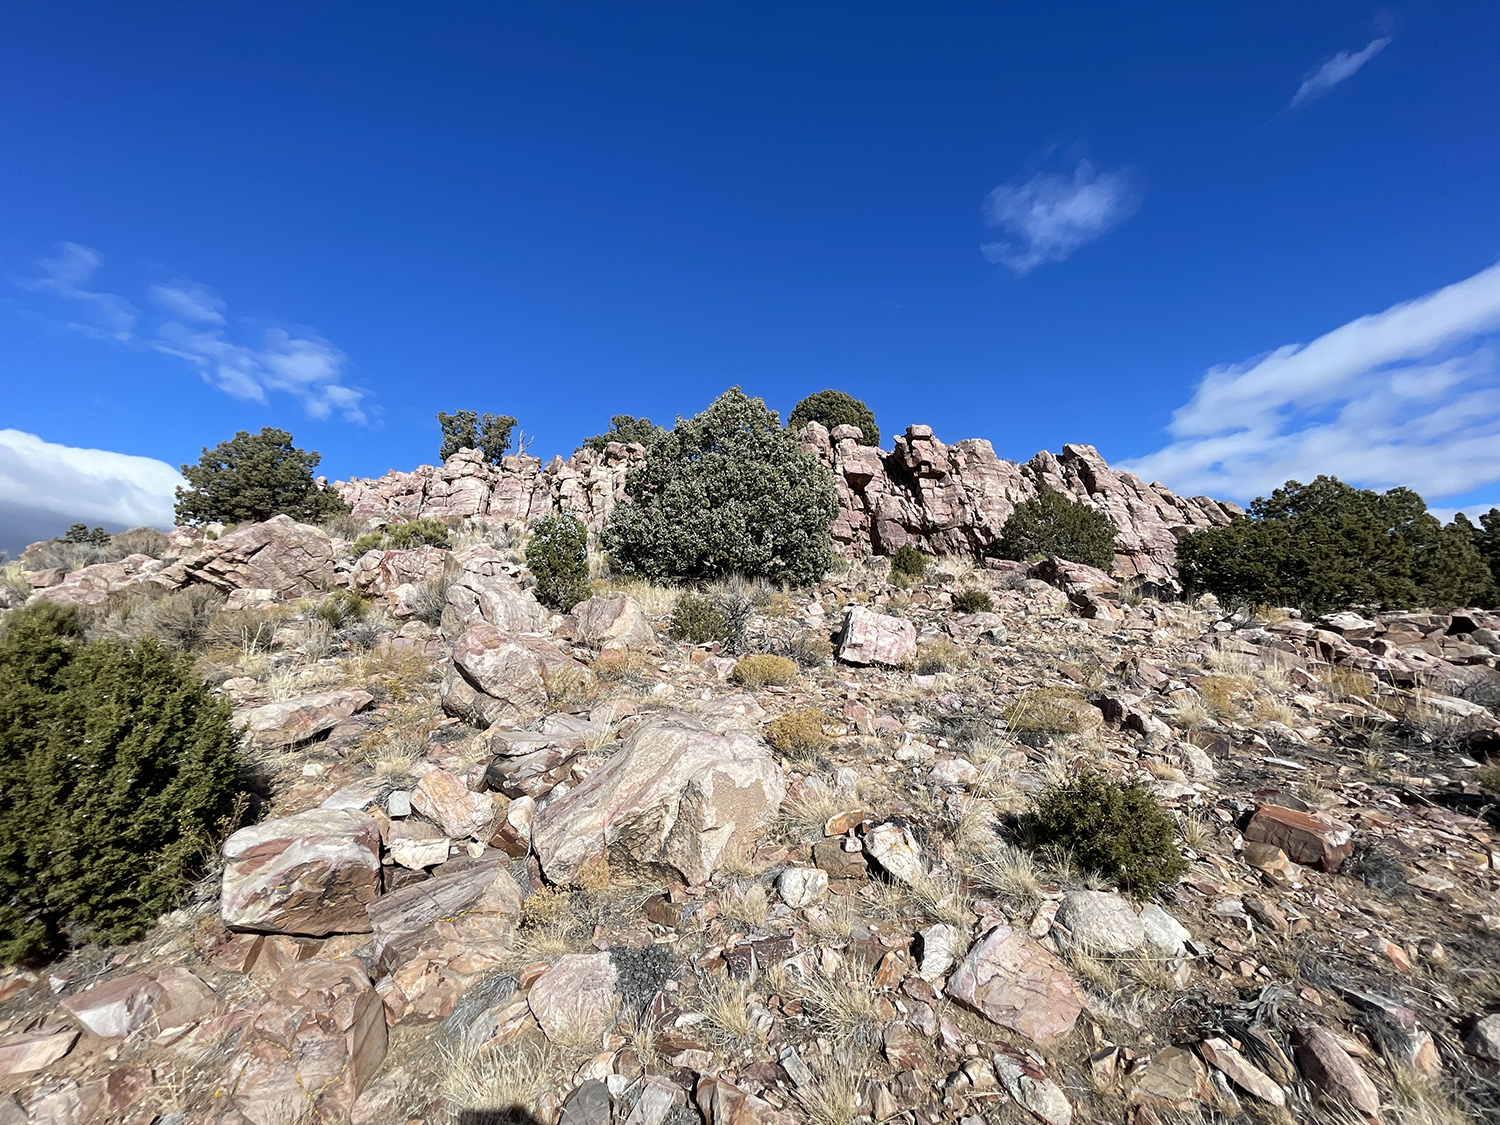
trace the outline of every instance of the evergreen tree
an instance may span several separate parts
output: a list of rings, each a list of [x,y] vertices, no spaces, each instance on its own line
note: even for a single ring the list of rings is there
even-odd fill
[[[260,522],[281,513],[303,522],[317,522],[349,510],[336,492],[318,486],[311,471],[320,463],[320,454],[295,448],[291,433],[268,426],[255,435],[240,430],[234,438],[204,451],[198,465],[182,465],[182,472],[191,487],[176,490],[176,518],[183,523],[229,522]]]
[[[846,424],[855,426],[862,431],[864,445],[879,446],[881,435],[874,416],[865,403],[841,391],[829,389],[811,394],[796,404],[790,416],[789,425],[792,430],[799,431],[809,422],[817,421],[831,431],[835,426]]]
[[[1112,520],[1102,512],[1086,504],[1073,500],[1044,485],[1036,496],[1017,505],[1005,522],[1000,537],[989,551],[996,557],[1019,561],[1045,556],[1052,556],[1108,570],[1113,566],[1116,528]]]
[[[510,416],[488,414],[480,415],[473,411],[458,411],[451,414],[440,412],[436,415],[442,431],[440,458],[444,462],[461,448],[478,449],[488,463],[498,464],[510,449],[513,431],[518,421]]]

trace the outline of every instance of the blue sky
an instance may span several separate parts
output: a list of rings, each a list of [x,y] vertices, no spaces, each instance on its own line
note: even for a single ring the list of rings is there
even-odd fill
[[[981,435],[1012,459],[1076,440],[1181,490],[1246,500],[1291,476],[1327,471],[1375,488],[1408,483],[1439,509],[1500,501],[1500,273],[1500,10],[1488,2],[1382,8],[1352,4],[859,4],[213,5],[7,4],[0,22],[0,548],[80,518],[114,524],[159,518],[175,466],[239,429],[283,426],[340,478],[431,462],[438,442],[435,411],[468,408],[516,415],[538,454],[566,453],[620,411],[669,422],[737,383],[785,413],[800,396],[831,385],[868,400],[888,436],[923,421],[946,440]]]

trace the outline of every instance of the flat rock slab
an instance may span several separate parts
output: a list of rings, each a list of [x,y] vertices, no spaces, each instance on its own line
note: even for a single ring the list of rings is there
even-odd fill
[[[570,954],[564,956],[532,986],[527,997],[531,1010],[545,1034],[551,1041],[572,1044],[598,1040],[612,1021],[621,999],[617,991],[616,973],[608,953]]]
[[[58,1031],[11,1034],[0,1037],[0,1075],[5,1076],[27,1074],[43,1069],[65,1056],[79,1036],[78,1030],[69,1028]]]
[[[1110,954],[1123,954],[1139,948],[1146,940],[1145,925],[1126,899],[1115,893],[1083,890],[1070,892],[1063,896],[1056,919],[1071,932],[1076,943],[1087,949]]]
[[[912,657],[916,651],[916,627],[911,621],[889,615],[877,613],[863,606],[851,606],[847,613],[837,651],[837,658],[847,663],[899,665]]]
[[[376,820],[361,813],[345,810],[315,809],[243,828],[225,842],[221,915],[227,928],[311,936],[371,932],[366,907],[378,897],[380,881],[380,835]]]
[[[361,689],[345,689],[336,691],[312,693],[288,700],[269,703],[237,711],[232,718],[236,726],[242,726],[255,744],[269,747],[294,745],[311,739],[331,729],[354,714],[367,708],[373,703],[373,696]]]
[[[975,945],[947,986],[949,994],[1001,1026],[1007,1027],[1041,1043],[1072,1030],[1086,1002],[1083,992],[1054,955],[1023,932],[1001,924]]]
[[[182,563],[187,580],[212,585],[227,592],[237,589],[270,589],[278,599],[305,597],[333,586],[335,577],[332,539],[317,527],[299,523],[284,514],[235,531],[205,544],[201,554]]]
[[[380,897],[367,907],[368,927],[374,934],[374,952],[377,966],[389,970],[416,955],[426,945],[436,945],[463,937],[466,932],[492,941],[498,935],[508,936],[521,914],[522,893],[503,864],[488,862],[432,878]],[[483,922],[483,935],[477,932]]]

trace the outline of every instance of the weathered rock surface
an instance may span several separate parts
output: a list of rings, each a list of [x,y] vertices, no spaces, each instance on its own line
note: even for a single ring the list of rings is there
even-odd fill
[[[359,963],[350,957],[335,961],[311,960],[294,966],[269,986],[266,999],[245,1011],[243,1035],[223,1077],[223,1093],[230,1104],[254,1125],[274,1125],[315,1116],[322,1120],[345,1118],[385,1057],[387,1045],[386,1024],[381,1002]]]
[[[802,448],[833,469],[840,508],[832,528],[833,537],[849,555],[889,555],[908,542],[932,554],[978,557],[996,540],[1014,507],[1047,486],[1107,513],[1117,526],[1115,570],[1122,577],[1142,576],[1169,581],[1175,576],[1176,543],[1181,531],[1226,524],[1240,508],[1203,497],[1181,498],[1159,483],[1146,484],[1133,474],[1110,469],[1091,445],[1065,445],[1060,456],[1043,451],[1024,464],[999,459],[988,440],[970,439],[948,446],[935,439],[929,426],[913,425],[895,439],[890,453],[862,445],[845,430],[835,438],[817,422],[802,430]],[[626,474],[645,457],[638,445],[610,445],[603,453],[585,449],[546,465],[532,457],[508,456],[497,466],[485,464],[476,451],[462,450],[441,466],[333,484],[358,517],[391,521],[421,516],[481,516],[494,521],[523,524],[553,511],[570,512],[596,532],[623,498]]]
[[[67,1055],[80,1034],[76,1029],[67,1028],[62,1030],[12,1033],[0,1037],[0,1076],[27,1074],[43,1069]]]
[[[365,908],[378,897],[380,882],[380,842],[378,825],[371,817],[352,811],[315,809],[239,829],[224,844],[225,865],[221,898],[221,915],[226,926],[233,929],[317,936],[339,933],[370,932],[370,923]]]
[[[369,928],[374,934],[374,953],[377,965],[387,970],[455,942],[488,949],[506,946],[521,914],[522,892],[501,863],[485,862],[454,872],[437,874],[432,878],[380,897],[367,906]]]
[[[596,596],[576,605],[571,612],[573,636],[582,643],[596,648],[608,641],[616,641],[631,646],[646,646],[655,643],[656,635],[638,603],[627,595],[619,594],[608,596]]]
[[[350,588],[365,596],[374,597],[387,596],[402,585],[437,581],[451,564],[452,553],[442,548],[424,545],[419,547],[396,550],[374,550],[367,552],[358,559],[349,579]]]
[[[1145,924],[1121,895],[1106,892],[1085,890],[1068,892],[1063,898],[1056,919],[1072,933],[1074,941],[1083,948],[1111,954],[1122,954],[1138,949],[1146,940]]]
[[[1371,1119],[1378,1119],[1380,1103],[1379,1092],[1357,1061],[1352,1058],[1326,1029],[1314,1025],[1301,1029],[1296,1046],[1296,1062],[1303,1076],[1313,1087],[1321,1099],[1336,1105],[1350,1106]]]
[[[891,615],[877,613],[863,606],[851,606],[847,613],[837,650],[838,659],[853,664],[875,664],[898,665],[913,657],[916,651],[916,628],[911,622]]]
[[[1304,812],[1272,805],[1260,806],[1245,831],[1245,839],[1250,842],[1274,845],[1282,849],[1293,861],[1334,873],[1352,853],[1354,829],[1351,825],[1321,814]]]
[[[1043,1043],[1072,1029],[1085,1005],[1085,996],[1054,955],[1020,931],[1001,924],[976,944],[948,984],[948,994],[995,1022]]]
[[[483,621],[507,635],[538,632],[546,625],[548,614],[529,590],[523,590],[517,578],[520,568],[506,559],[499,551],[484,545],[478,545],[455,554],[451,562],[458,570],[448,589],[440,625],[445,636],[456,637],[471,625]]]
[[[243,727],[254,744],[268,747],[288,746],[307,741],[331,729],[350,716],[369,707],[373,701],[373,696],[361,689],[352,688],[333,691],[313,693],[287,700],[268,703],[236,711],[233,717],[234,725]]]
[[[570,882],[585,862],[606,855],[639,866],[671,869],[691,884],[704,883],[730,849],[750,848],[779,807],[786,789],[779,768],[763,742],[735,729],[719,734],[692,715],[668,712],[650,717],[640,723],[611,758],[564,797],[551,801],[537,812],[532,831],[533,844],[544,871],[553,882]]]
[[[90,606],[102,604],[114,593],[142,583],[153,582],[169,588],[177,584],[165,573],[167,565],[144,554],[132,554],[116,562],[94,564],[59,576],[57,580],[39,588],[37,599],[63,605]]]
[[[555,1043],[576,1044],[598,1040],[612,1021],[620,1003],[616,971],[607,952],[591,954],[569,954],[564,956],[533,985],[527,997],[531,1010],[546,1036]]]
[[[236,589],[271,589],[279,600],[304,597],[332,587],[336,580],[335,561],[332,540],[320,528],[298,523],[287,515],[278,515],[266,521],[244,527],[205,544],[200,554],[179,564],[186,581],[207,583],[227,592]]]
[[[580,685],[591,677],[587,667],[544,638],[508,634],[486,621],[478,621],[466,628],[454,645],[451,664],[442,687],[443,706],[450,714],[472,719],[483,725],[522,726],[540,716],[548,697],[548,681],[554,677],[575,677]]]
[[[420,813],[435,821],[450,838],[479,837],[497,818],[493,800],[488,794],[471,792],[462,779],[441,769],[434,769],[423,774],[410,797],[412,806]]]

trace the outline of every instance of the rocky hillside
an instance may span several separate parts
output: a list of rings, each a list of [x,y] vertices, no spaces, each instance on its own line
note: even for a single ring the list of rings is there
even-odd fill
[[[1138,597],[1099,572],[1061,562],[988,570],[951,558],[917,585],[895,586],[877,558],[794,595],[743,585],[718,592],[743,610],[729,644],[674,641],[668,631],[677,590],[597,580],[594,597],[563,617],[538,606],[513,536],[472,520],[443,548],[349,554],[346,541],[282,517],[207,542],[178,532],[164,550],[73,571],[24,574],[28,597],[80,604],[98,636],[163,628],[175,597],[210,588],[226,595],[198,645],[202,673],[236,705],[254,805],[194,898],[135,946],[95,949],[0,976],[0,1122],[538,1122],[542,1125],[851,1125],[856,1122],[1466,1121],[1500,1116],[1500,858],[1489,756],[1500,741],[1500,618],[1453,608],[1383,618],[1250,616]],[[883,457],[839,439],[826,450],[848,487],[849,536],[966,537],[1031,483],[1050,478],[1158,525],[1224,515],[1109,473],[1086,448],[1008,468],[978,442],[945,449],[915,428]],[[1141,785],[1166,813],[1187,871],[1143,900],[1026,833],[1037,796],[1087,772]],[[608,506],[631,452],[490,470],[471,461],[343,487],[361,514],[475,511],[510,520],[561,494]],[[341,585],[368,599],[358,615],[324,610]]]
[[[834,470],[840,510],[831,532],[850,558],[892,554],[908,542],[932,554],[979,558],[996,539],[1013,508],[1045,486],[1106,512],[1118,527],[1116,574],[1168,583],[1175,577],[1176,541],[1187,530],[1225,524],[1241,508],[1205,497],[1181,498],[1162,485],[1110,469],[1092,446],[1065,445],[1060,457],[1044,450],[1023,465],[1000,459],[986,439],[968,439],[946,447],[927,426],[914,425],[894,440],[891,453],[859,444],[861,433],[853,426],[837,426],[832,433],[816,422],[803,429],[803,447]],[[613,443],[600,452],[580,448],[568,461],[556,456],[548,465],[531,456],[507,456],[498,466],[485,463],[476,451],[462,450],[441,466],[333,484],[358,518],[387,522],[420,517],[477,517],[518,526],[553,510],[568,511],[596,531],[625,493],[625,474],[645,456],[642,446]]]

